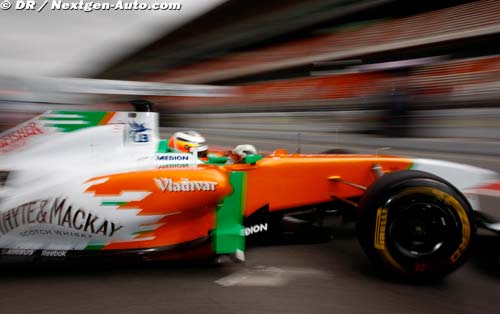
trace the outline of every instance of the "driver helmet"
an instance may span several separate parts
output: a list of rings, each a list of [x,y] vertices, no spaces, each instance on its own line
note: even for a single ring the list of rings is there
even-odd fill
[[[176,152],[189,153],[196,151],[198,152],[198,157],[203,158],[207,156],[207,147],[205,138],[199,133],[195,131],[184,131],[182,132],[177,132],[172,135],[169,140],[168,145],[171,150]]]
[[[257,154],[257,150],[256,149],[253,145],[247,144],[241,144],[243,145],[238,145],[233,148],[231,152],[231,159],[235,162],[242,162],[245,158],[245,157],[249,155],[253,155]]]

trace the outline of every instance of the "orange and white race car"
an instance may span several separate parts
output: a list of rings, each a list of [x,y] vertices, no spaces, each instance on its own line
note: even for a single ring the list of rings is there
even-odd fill
[[[278,150],[266,156],[255,154],[247,155],[242,163],[226,163],[224,157],[214,157],[202,162],[192,153],[171,152],[167,147],[167,141],[159,138],[157,112],[94,112],[50,111],[0,134],[0,259],[7,261],[64,259],[113,256],[117,258],[134,257],[149,260],[227,256],[243,260],[247,238],[257,235],[263,237],[279,229],[280,219],[286,214],[312,209],[327,214],[337,214],[356,221],[359,240],[368,257],[378,266],[409,278],[438,277],[448,274],[465,261],[477,225],[474,212],[479,210],[473,192],[499,183],[497,174],[491,171],[444,161],[373,155],[333,154],[304,155]],[[496,224],[481,218],[481,225],[495,230]]]

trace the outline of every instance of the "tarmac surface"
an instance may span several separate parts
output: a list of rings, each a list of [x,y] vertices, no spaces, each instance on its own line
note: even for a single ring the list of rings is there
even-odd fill
[[[272,245],[253,247],[246,252],[246,263],[216,266],[209,264],[161,264],[115,265],[59,264],[37,265],[3,265],[0,269],[0,314],[115,313],[232,313],[244,314],[283,313],[301,314],[346,313],[454,313],[500,313],[500,265],[498,258],[500,243],[496,237],[480,235],[468,264],[441,281],[427,285],[413,285],[383,278],[373,270],[357,242],[353,224],[342,225],[334,218],[328,223],[333,229],[333,240],[328,242],[314,239],[287,238]],[[296,141],[269,134],[245,136],[213,131],[205,133],[211,145],[230,147],[235,144],[250,143],[267,152],[280,146],[294,152],[297,147]],[[500,171],[500,158],[480,152],[469,153],[436,151],[419,149],[392,148],[389,153],[444,159],[463,162]],[[350,149],[363,153],[375,151],[376,146],[342,145],[332,137],[332,143],[304,138],[300,146],[302,152],[320,152],[335,147]],[[489,206],[498,206],[498,201],[490,201]],[[164,137],[168,130],[163,130]]]
[[[438,314],[477,313],[497,313],[500,306],[498,291],[500,287],[500,277],[492,262],[487,260],[489,247],[499,244],[494,238],[481,238],[481,246],[465,266],[442,281],[431,285],[411,285],[382,278],[372,268],[358,245],[352,226],[342,226],[334,230],[334,239],[327,243],[293,243],[251,248],[247,252],[247,261],[243,264],[215,266],[209,265],[191,265],[147,264],[114,266],[104,265],[84,265],[80,264],[3,266],[0,272],[0,307],[3,313],[47,314],[52,313],[228,313],[292,313],[296,314],[335,313],[434,313]]]

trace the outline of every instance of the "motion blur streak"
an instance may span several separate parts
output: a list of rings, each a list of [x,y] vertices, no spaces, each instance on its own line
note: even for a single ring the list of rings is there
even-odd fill
[[[283,148],[291,152],[317,153],[336,148],[362,153],[389,154],[448,160],[500,171],[500,1],[348,0],[281,1],[213,0],[209,1],[184,0],[180,11],[148,11],[40,12],[8,10],[0,11],[0,133],[47,110],[128,111],[131,99],[146,99],[155,103],[161,117],[161,137],[165,139],[179,130],[198,130],[207,138],[209,147],[227,148],[243,142],[254,145],[260,152]],[[482,233],[471,262],[444,282],[426,286],[413,286],[383,280],[369,267],[355,239],[354,227],[327,220],[325,224],[333,229],[333,242],[303,245],[305,240],[286,235],[280,246],[255,248],[248,252],[246,264],[220,268],[152,266],[94,268],[84,265],[37,269],[2,268],[0,275],[5,284],[0,286],[0,308],[7,313],[94,313],[109,309],[123,313],[151,312],[252,313],[367,313],[498,313],[499,240]],[[500,209],[500,199],[484,194],[480,199],[482,206],[492,210]],[[106,285],[98,285],[95,276],[106,276]]]

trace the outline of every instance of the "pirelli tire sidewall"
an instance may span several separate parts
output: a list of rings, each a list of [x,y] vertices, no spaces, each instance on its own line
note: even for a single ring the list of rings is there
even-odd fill
[[[357,233],[360,243],[368,257],[378,266],[393,273],[403,274],[409,277],[424,279],[439,278],[451,272],[461,265],[467,258],[475,233],[471,207],[467,200],[458,190],[445,180],[431,174],[421,171],[405,170],[384,175],[369,188],[361,200],[357,214]],[[408,226],[418,227],[420,222],[413,224],[412,220],[417,221],[422,216],[426,216],[428,221],[433,221],[426,226],[437,225],[438,232],[427,232],[426,238],[430,238],[429,243],[437,248],[418,254],[410,249],[402,249],[406,246],[400,244],[409,233],[408,231],[397,232],[398,229],[403,229]]]

